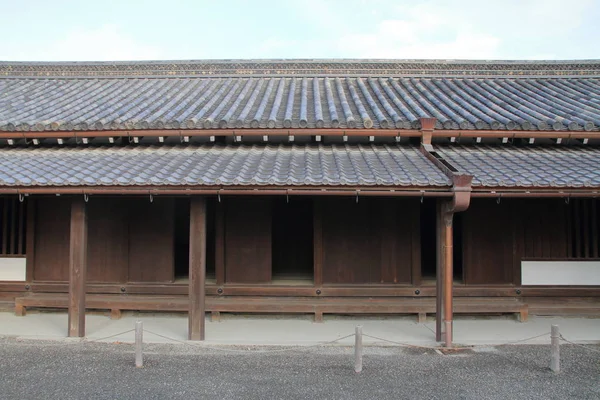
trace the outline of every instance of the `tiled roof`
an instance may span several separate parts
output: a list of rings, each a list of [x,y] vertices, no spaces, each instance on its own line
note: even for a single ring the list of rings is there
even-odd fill
[[[527,80],[395,78],[252,78],[68,79],[0,80],[0,130],[13,131],[76,130],[266,128],[367,128],[400,129],[419,128],[419,117],[436,117],[438,129],[596,130],[600,124],[600,79],[533,79]]]
[[[252,145],[154,146],[46,148],[1,148],[0,153],[0,186],[7,187],[34,186],[251,186],[296,186],[313,185],[336,186],[354,186],[447,187],[451,185],[449,179],[424,157],[416,147],[393,145],[373,145]]]
[[[590,187],[600,188],[600,149],[587,147],[543,147],[537,146],[527,147],[478,145],[480,146],[436,146],[435,150],[461,172],[473,175],[473,187],[520,187],[524,188],[533,187],[563,187],[567,188]]]
[[[560,62],[370,61],[292,61],[255,61],[118,63],[0,63],[0,130],[13,131],[174,129],[315,128],[343,128],[417,129],[421,117],[437,117],[437,129],[459,129],[595,131],[600,127],[600,61]],[[141,77],[150,74],[158,77]]]

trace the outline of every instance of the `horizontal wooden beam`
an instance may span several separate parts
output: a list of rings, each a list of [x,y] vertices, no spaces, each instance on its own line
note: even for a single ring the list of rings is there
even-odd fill
[[[336,128],[324,129],[299,128],[287,129],[184,129],[140,130],[97,130],[75,131],[0,131],[0,139],[37,139],[56,138],[64,139],[73,138],[77,139],[101,137],[111,138],[122,137],[182,137],[213,137],[222,136],[229,137],[240,136],[244,137],[283,136],[325,136],[340,137],[344,136],[353,137],[359,136],[364,137],[415,137],[422,138],[424,130],[412,129],[342,129]],[[542,131],[512,130],[462,130],[442,129],[426,131],[428,137],[441,138],[476,138],[480,137],[487,138],[513,138],[586,139],[600,138],[600,131],[556,131],[552,130]]]

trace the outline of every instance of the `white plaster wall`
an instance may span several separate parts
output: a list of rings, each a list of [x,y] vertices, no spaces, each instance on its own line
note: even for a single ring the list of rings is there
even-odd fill
[[[26,281],[26,257],[15,258],[0,258],[0,281]]]
[[[583,285],[587,286],[594,285],[600,285],[600,261],[521,261],[522,285]]]

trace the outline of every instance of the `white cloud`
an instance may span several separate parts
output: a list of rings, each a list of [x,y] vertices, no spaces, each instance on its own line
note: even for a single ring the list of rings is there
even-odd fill
[[[79,61],[107,61],[130,60],[155,60],[161,58],[161,51],[157,47],[138,41],[122,32],[114,25],[104,25],[99,28],[86,30],[78,29],[72,31],[64,38],[50,45],[47,49],[43,49],[40,53],[30,55],[31,59],[50,61],[69,61],[75,58]]]
[[[479,0],[445,1],[437,1],[403,4],[388,8],[387,19],[377,22],[370,31],[358,33],[348,32],[340,36],[335,45],[341,53],[353,53],[365,58],[487,59],[522,58],[513,51],[522,38],[549,39],[554,38],[558,35],[567,35],[582,24],[586,13],[593,4],[593,0],[571,0],[567,3],[563,0],[514,0],[483,2]],[[529,58],[556,58],[552,51],[544,50],[530,56]]]

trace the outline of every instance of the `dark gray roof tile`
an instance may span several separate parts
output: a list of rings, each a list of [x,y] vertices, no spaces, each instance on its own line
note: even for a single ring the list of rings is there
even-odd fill
[[[438,118],[437,129],[582,130],[597,130],[600,125],[600,62],[519,62],[363,61],[238,61],[229,62],[107,63],[0,63],[0,131],[177,129],[312,128],[358,128],[401,129],[418,128],[421,116]],[[183,76],[168,76],[168,71],[180,69],[189,73]],[[157,72],[155,77],[144,76],[144,71]],[[403,75],[403,68],[416,73]],[[428,76],[417,71],[437,72]],[[255,74],[252,68],[269,73]],[[48,77],[51,70],[59,76]]]
[[[600,188],[600,149],[588,147],[542,147],[492,146],[484,145],[472,146],[456,145],[454,146],[436,146],[436,151],[461,172],[473,175],[473,187],[503,187],[526,188],[530,187],[575,188]]]
[[[0,186],[8,187],[23,186],[178,186],[186,185],[232,186],[308,186],[315,185],[338,186],[391,186],[448,187],[451,183],[446,176],[425,158],[416,147],[393,145],[281,145],[220,145],[97,147],[7,148],[0,149]]]

